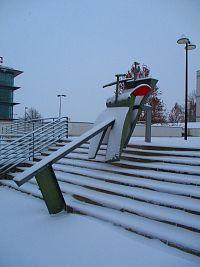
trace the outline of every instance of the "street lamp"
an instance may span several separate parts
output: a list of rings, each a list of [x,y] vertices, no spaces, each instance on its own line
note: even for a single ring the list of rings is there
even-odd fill
[[[66,95],[62,94],[61,96],[60,94],[56,96],[59,97],[60,101],[59,99],[59,117],[61,117],[61,99],[62,97],[66,97]]]
[[[184,139],[187,140],[187,117],[188,109],[187,105],[188,97],[188,50],[192,50],[196,48],[196,45],[192,44],[189,39],[185,36],[182,36],[181,38],[177,40],[177,43],[181,45],[183,44],[185,45],[186,57],[186,61],[185,78],[185,124],[184,135]]]

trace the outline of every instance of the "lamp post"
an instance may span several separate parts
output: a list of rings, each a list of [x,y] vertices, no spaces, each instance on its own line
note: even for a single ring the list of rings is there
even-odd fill
[[[61,99],[62,97],[66,97],[67,96],[63,94],[59,95],[61,94],[57,95],[58,98],[59,96],[59,117],[61,117]]]
[[[192,44],[188,38],[184,36],[181,37],[181,38],[177,40],[177,43],[181,45],[183,44],[185,45],[185,49],[186,53],[185,56],[186,56],[185,60],[186,64],[185,69],[185,122],[184,135],[184,139],[187,140],[187,121],[188,105],[187,106],[188,98],[188,50],[192,50],[196,48],[196,45]]]

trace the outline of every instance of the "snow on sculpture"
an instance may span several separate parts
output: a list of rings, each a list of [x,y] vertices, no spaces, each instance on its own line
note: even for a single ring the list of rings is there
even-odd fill
[[[91,159],[95,158],[99,149],[102,144],[107,144],[107,147],[105,161],[116,161],[120,160],[121,155],[122,151],[127,145],[134,130],[137,121],[142,111],[143,107],[156,84],[158,80],[147,78],[137,80],[130,78],[125,79],[120,81],[118,77],[123,75],[116,75],[118,82],[107,85],[108,86],[115,84],[117,85],[116,90],[116,94],[112,97],[107,99],[106,104],[106,108],[97,118],[95,122],[94,127],[107,119],[115,117],[115,121],[112,127],[110,127],[97,135],[91,139],[89,149],[89,158]],[[123,82],[124,88],[123,92],[119,96],[119,86],[120,82]]]

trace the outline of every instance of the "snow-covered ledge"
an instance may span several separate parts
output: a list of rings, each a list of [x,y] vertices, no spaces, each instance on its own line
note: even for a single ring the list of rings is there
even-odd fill
[[[178,126],[161,126],[163,125],[155,126],[153,124],[152,129],[152,137],[181,137],[182,135],[182,127]],[[93,124],[94,123],[86,122],[70,122],[69,125],[69,135],[72,136],[79,136],[88,130],[92,128]],[[136,127],[133,133],[133,136],[144,137],[145,137],[145,125],[136,125]]]

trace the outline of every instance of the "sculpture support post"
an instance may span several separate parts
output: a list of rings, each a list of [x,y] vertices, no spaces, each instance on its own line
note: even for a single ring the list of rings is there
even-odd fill
[[[150,143],[151,141],[151,128],[152,112],[152,107],[148,105],[144,105],[143,109],[146,113],[145,131],[145,142],[146,142]]]

